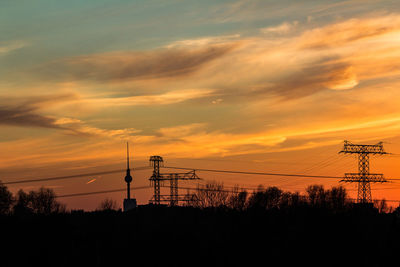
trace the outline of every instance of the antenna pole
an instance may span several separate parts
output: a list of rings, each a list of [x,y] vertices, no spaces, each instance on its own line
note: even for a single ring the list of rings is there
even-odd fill
[[[129,169],[129,142],[127,142],[127,169]]]
[[[129,144],[127,141],[127,168],[126,172],[125,181],[127,184],[127,198],[129,201],[130,197],[130,184],[132,181],[132,177],[130,173],[129,162]]]

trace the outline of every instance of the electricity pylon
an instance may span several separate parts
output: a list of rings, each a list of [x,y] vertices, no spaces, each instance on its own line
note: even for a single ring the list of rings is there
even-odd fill
[[[358,182],[358,190],[357,203],[372,203],[371,188],[370,183],[383,183],[388,181],[383,177],[383,174],[369,173],[369,158],[370,154],[375,155],[379,154],[380,155],[387,154],[383,148],[383,144],[384,143],[380,142],[374,145],[365,145],[353,144],[345,139],[343,149],[338,153],[353,154],[358,154],[358,173],[345,173],[345,177],[340,182]]]
[[[163,180],[160,173],[160,169],[163,165],[163,158],[160,156],[151,156],[150,159],[150,163],[152,167],[153,165],[153,173],[149,180],[151,184],[154,188],[154,193],[153,197],[150,201],[154,204],[160,204],[161,199],[160,198],[160,188],[162,184],[163,186]]]
[[[150,202],[157,205],[161,204],[161,202],[169,202],[170,206],[175,206],[179,204],[179,201],[189,201],[186,195],[182,196],[178,194],[178,180],[191,180],[200,179],[195,172],[195,170],[189,172],[183,173],[160,173],[160,169],[163,165],[163,158],[160,156],[150,156],[150,163],[153,168],[153,173],[149,180],[151,184],[154,188],[154,194]],[[161,191],[160,189],[163,185],[165,181],[169,181],[170,185],[170,195],[161,195]]]

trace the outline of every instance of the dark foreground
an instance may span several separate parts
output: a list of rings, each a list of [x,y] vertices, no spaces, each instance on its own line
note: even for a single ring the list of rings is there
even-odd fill
[[[49,215],[10,216],[0,217],[1,227],[1,259],[0,266],[186,266],[388,266],[397,261],[400,244],[400,219],[394,214],[378,213],[374,210],[353,209],[338,213],[315,208],[286,211],[273,210],[265,211],[253,210],[239,211],[220,209],[171,208],[146,206],[128,213],[113,211],[92,212],[88,213],[78,212]]]

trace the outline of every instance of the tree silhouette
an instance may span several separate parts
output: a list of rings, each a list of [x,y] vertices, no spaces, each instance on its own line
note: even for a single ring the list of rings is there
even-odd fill
[[[380,200],[375,200],[374,202],[374,206],[378,211],[380,213],[387,213],[389,209],[387,204],[386,199],[381,199],[383,200],[378,201]]]
[[[393,214],[397,215],[396,216],[400,217],[400,203],[398,207],[397,207],[393,210]]]
[[[263,191],[262,190],[259,186],[259,190],[252,195],[250,197],[248,201],[248,206],[249,208],[258,209],[266,209],[279,208],[279,207],[281,203],[281,197],[283,193],[284,192],[280,189],[276,187],[269,187]]]
[[[30,213],[45,214],[58,213],[65,212],[66,209],[65,206],[57,201],[55,192],[51,189],[42,187],[37,191],[30,191],[29,193],[25,193],[23,190],[19,190],[17,194],[17,202],[14,208],[14,213]]]
[[[118,206],[115,200],[107,198],[106,198],[99,204],[98,209],[99,210],[117,210],[118,208]]]
[[[310,205],[316,207],[326,207],[327,193],[322,185],[311,185],[306,188],[306,192]]]
[[[246,207],[247,198],[248,194],[246,190],[240,190],[238,186],[235,186],[233,189],[231,194],[228,199],[228,206],[233,209],[241,211],[245,209]]]
[[[345,188],[341,186],[337,186],[339,187],[333,187],[329,190],[327,190],[327,194],[329,203],[331,208],[335,210],[341,210],[347,206],[348,204],[347,192]]]
[[[14,202],[14,199],[11,192],[8,190],[7,186],[5,186],[0,180],[0,215],[3,214],[8,214],[10,211],[11,207]]]
[[[32,203],[32,205],[34,212],[44,214],[56,213],[60,212],[65,211],[65,206],[60,203],[56,200],[56,196],[55,192],[51,189],[42,187],[37,191],[33,191],[29,192]]]
[[[24,214],[33,213],[33,210],[30,204],[30,198],[28,194],[21,189],[21,190],[18,191],[16,197],[16,203],[13,208],[14,215],[15,214]]]
[[[213,181],[208,183],[204,186],[198,187],[195,194],[194,199],[194,206],[197,207],[203,208],[210,207],[214,207],[226,206],[228,202],[229,193],[225,190],[223,185],[224,184]]]
[[[280,202],[279,206],[281,209],[285,209],[302,206],[304,205],[304,200],[303,202],[302,198],[298,192],[293,193],[289,192],[283,192],[280,198]]]

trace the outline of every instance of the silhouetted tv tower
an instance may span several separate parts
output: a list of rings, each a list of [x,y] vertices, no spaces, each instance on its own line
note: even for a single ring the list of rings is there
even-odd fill
[[[130,173],[129,160],[129,144],[127,141],[127,168],[126,172],[125,181],[127,184],[127,197],[128,198],[124,199],[124,211],[130,210],[131,209],[136,208],[137,204],[136,203],[136,199],[131,199],[130,192],[130,183],[131,183],[133,179]]]
[[[130,184],[132,181],[132,177],[130,173],[129,162],[129,144],[127,141],[127,168],[126,172],[125,181],[127,184],[127,199],[130,199]]]
[[[371,203],[372,199],[370,183],[383,183],[388,181],[383,177],[383,174],[369,173],[369,154],[375,155],[377,154],[382,155],[388,153],[384,151],[382,141],[374,145],[365,145],[353,144],[345,140],[343,149],[338,153],[354,154],[358,154],[358,173],[345,173],[345,177],[340,181],[347,182],[354,182],[358,183],[358,190],[357,203]]]

